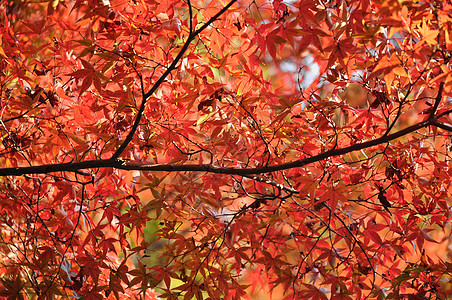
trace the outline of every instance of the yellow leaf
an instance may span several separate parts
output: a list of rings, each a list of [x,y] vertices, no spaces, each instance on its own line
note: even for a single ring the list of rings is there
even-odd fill
[[[211,113],[203,115],[198,119],[196,125],[198,126],[202,124],[208,120],[214,113],[215,115],[215,112],[211,112]]]
[[[420,32],[422,36],[422,40],[426,42],[429,46],[438,44],[436,39],[439,33],[439,31],[437,30],[432,30],[428,27],[428,23],[426,19],[424,18],[420,27],[419,25],[419,32]]]

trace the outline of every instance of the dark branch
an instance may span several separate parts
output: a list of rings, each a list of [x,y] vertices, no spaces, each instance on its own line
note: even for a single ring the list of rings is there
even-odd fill
[[[146,164],[121,160],[108,159],[106,160],[92,160],[80,162],[75,162],[59,164],[50,164],[37,166],[27,167],[4,168],[0,170],[0,176],[35,174],[43,174],[47,173],[68,171],[73,172],[85,169],[113,167],[112,168],[127,170],[152,171],[175,172],[182,171],[197,172],[204,172],[244,176],[246,175],[261,174],[279,171],[300,167],[330,158],[382,144],[429,126],[437,126],[442,128],[447,125],[438,122],[436,119],[428,119],[422,122],[408,127],[392,134],[386,135],[376,139],[352,145],[342,148],[329,150],[312,157],[308,157],[287,163],[253,168],[240,168],[220,167],[209,164]]]
[[[433,125],[450,132],[452,132],[452,125],[447,124],[436,121],[435,121]]]
[[[138,112],[131,130],[123,142],[110,159],[115,160],[124,152],[126,148],[132,140],[138,128],[143,114],[145,109],[148,98],[157,91],[166,78],[176,67],[188,48],[190,44],[195,38],[199,34],[209,26],[215,21],[234,4],[238,0],[233,0],[230,2],[216,14],[211,18],[202,26],[194,32],[190,32],[190,34],[183,46],[171,64],[166,70],[163,74],[147,93],[143,93],[142,98],[142,102]],[[190,7],[190,13],[191,11],[191,5]]]
[[[439,88],[437,96],[435,100],[435,102],[433,106],[430,114],[429,117],[431,119],[435,118],[435,114],[438,108],[443,95],[444,83],[445,82],[441,82]]]

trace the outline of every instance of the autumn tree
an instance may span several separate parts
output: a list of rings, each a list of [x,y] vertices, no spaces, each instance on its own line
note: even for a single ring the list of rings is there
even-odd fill
[[[275,299],[339,299],[388,298],[444,299],[452,294],[450,252],[451,184],[452,14],[451,1],[343,0],[254,1],[149,0],[3,0],[0,5],[0,136],[0,296],[9,299],[52,299],[57,298],[110,299],[249,299],[250,295],[272,294]]]

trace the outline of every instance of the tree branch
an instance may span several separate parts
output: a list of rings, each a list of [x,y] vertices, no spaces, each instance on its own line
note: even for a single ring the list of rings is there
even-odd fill
[[[332,157],[341,155],[386,143],[390,141],[429,126],[437,126],[443,128],[447,125],[430,118],[426,120],[389,135],[385,135],[379,138],[361,143],[354,144],[343,148],[329,150],[314,156],[304,158],[291,162],[275,165],[252,168],[219,167],[211,164],[146,164],[135,162],[126,161],[119,159],[90,160],[81,162],[74,162],[58,164],[50,164],[37,166],[6,168],[0,169],[0,176],[20,175],[31,174],[42,174],[68,171],[72,172],[84,169],[109,167],[126,170],[151,171],[176,172],[180,171],[197,172],[206,172],[220,174],[238,175],[241,176],[274,172],[300,167]]]
[[[430,119],[434,119],[435,118],[435,114],[439,106],[440,102],[442,98],[444,86],[444,82],[441,82],[439,88],[437,96],[435,100],[435,102],[432,108],[431,112],[429,116]]]
[[[223,8],[196,31],[192,33],[192,20],[190,20],[190,34],[183,46],[171,64],[162,75],[158,80],[147,93],[143,93],[142,98],[142,102],[138,112],[131,130],[123,142],[120,146],[112,156],[111,159],[116,160],[124,152],[126,148],[132,140],[140,123],[143,114],[145,109],[148,98],[159,88],[166,78],[176,67],[188,48],[190,44],[194,39],[198,35],[215,21],[234,4],[238,0],[232,0]],[[192,15],[191,9],[191,5],[189,3],[190,15]]]
[[[450,132],[452,132],[452,125],[447,124],[437,121],[435,121],[433,125]]]

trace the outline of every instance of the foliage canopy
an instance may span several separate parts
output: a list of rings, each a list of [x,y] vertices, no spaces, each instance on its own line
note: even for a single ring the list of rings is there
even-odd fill
[[[10,299],[100,298],[245,299],[254,294],[272,293],[278,299],[326,299],[401,298],[408,295],[443,298],[452,295],[450,253],[451,183],[452,15],[451,1],[345,0],[252,1],[150,0],[55,0],[47,1],[5,0],[0,5],[0,136],[0,296]]]

